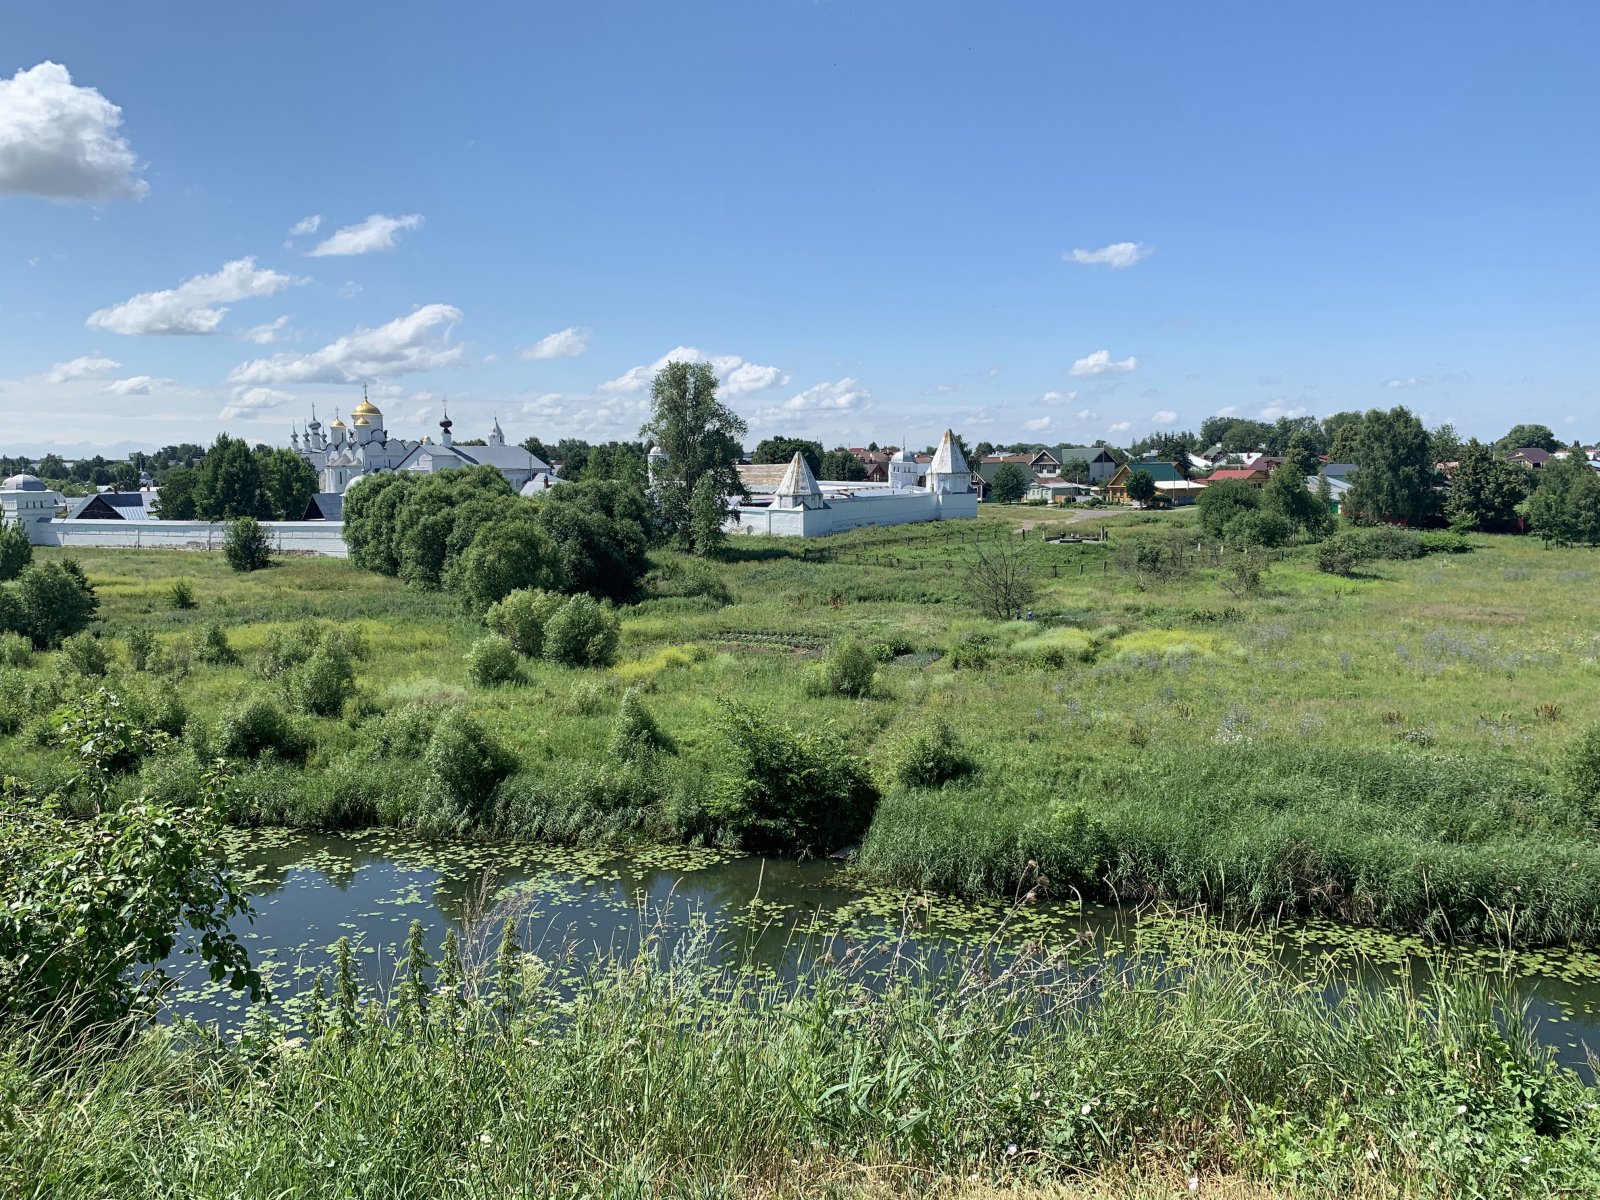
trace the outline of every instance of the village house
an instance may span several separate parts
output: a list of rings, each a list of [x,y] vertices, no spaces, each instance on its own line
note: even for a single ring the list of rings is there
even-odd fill
[[[1187,477],[1176,464],[1169,462],[1139,461],[1121,465],[1105,486],[1105,498],[1112,503],[1131,503],[1127,488],[1129,476],[1134,472],[1142,472],[1151,476],[1157,486],[1158,494],[1162,483],[1188,482]],[[1181,494],[1192,495],[1186,488]]]

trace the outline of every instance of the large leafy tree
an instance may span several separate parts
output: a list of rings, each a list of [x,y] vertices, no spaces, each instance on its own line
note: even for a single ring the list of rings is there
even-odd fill
[[[1261,506],[1265,511],[1281,516],[1292,532],[1301,532],[1313,537],[1321,537],[1329,531],[1333,521],[1328,505],[1306,485],[1308,478],[1316,474],[1316,456],[1308,453],[1290,454],[1285,462],[1272,472],[1266,484],[1261,490]],[[1310,471],[1303,469],[1308,461],[1312,467]]]
[[[1506,455],[1519,448],[1537,447],[1553,453],[1563,445],[1550,428],[1542,424],[1523,423],[1516,425],[1495,443],[1494,449],[1501,455]]]
[[[649,513],[644,494],[636,487],[613,481],[587,481],[556,487],[537,502],[537,524],[550,540],[556,567],[569,590],[586,592],[596,597],[623,600],[633,597],[648,567]]]
[[[707,536],[706,523],[693,521],[694,496],[703,478],[722,496],[745,494],[736,469],[746,422],[716,398],[717,380],[708,364],[673,361],[658,371],[652,386],[652,417],[640,434],[661,449],[666,458],[658,470],[654,496],[664,526],[680,547],[706,554],[717,548]]]
[[[195,520],[198,514],[195,492],[197,481],[196,470],[186,466],[174,466],[168,470],[159,490],[158,499],[159,517],[164,520]]]
[[[1236,516],[1258,510],[1262,503],[1260,490],[1241,480],[1231,479],[1209,484],[1199,495],[1196,502],[1202,528],[1209,537],[1220,539],[1224,537],[1226,529]]]
[[[1561,545],[1576,543],[1600,544],[1600,475],[1575,452],[1566,459],[1553,460],[1539,471],[1539,485],[1522,508],[1530,525],[1546,542]]]
[[[1508,462],[1490,447],[1473,438],[1456,452],[1457,465],[1452,474],[1445,510],[1453,523],[1470,525],[1481,531],[1496,531],[1514,528],[1517,518],[1517,506],[1526,496],[1526,471]]]
[[[1358,519],[1373,522],[1417,524],[1437,512],[1438,498],[1434,490],[1435,472],[1428,433],[1418,418],[1402,405],[1390,410],[1371,410],[1363,417],[1355,461],[1360,465],[1347,498],[1349,512]]]
[[[819,476],[823,473],[824,451],[819,441],[779,436],[762,439],[751,454],[751,462],[759,464],[788,464],[796,452],[800,452],[813,473]]]
[[[1365,416],[1357,411],[1343,411],[1324,418],[1322,424],[1324,433],[1328,440],[1327,452],[1331,460],[1341,463],[1358,462],[1359,446]]]
[[[1155,498],[1157,491],[1154,478],[1149,472],[1135,469],[1131,472],[1126,482],[1127,492],[1130,500],[1142,504],[1146,504]]]
[[[1028,485],[1028,477],[1016,463],[1005,463],[996,471],[990,486],[990,497],[999,503],[1014,504],[1023,499]],[[1132,491],[1132,479],[1130,479],[1130,495]]]
[[[317,476],[309,461],[297,452],[286,448],[276,448],[258,456],[258,467],[262,488],[271,511],[272,518],[278,520],[299,520],[303,518],[309,501],[317,489]]]
[[[194,495],[198,515],[207,521],[230,520],[243,516],[270,516],[270,504],[263,491],[260,469],[256,456],[247,443],[220,433],[196,472]]]
[[[859,459],[846,448],[840,447],[823,454],[819,478],[835,481],[852,482],[865,480],[868,472]]]

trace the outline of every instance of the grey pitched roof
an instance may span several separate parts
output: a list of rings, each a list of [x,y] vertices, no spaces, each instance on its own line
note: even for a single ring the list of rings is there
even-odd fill
[[[821,490],[803,454],[796,451],[774,493],[778,497],[821,496]]]
[[[952,430],[946,429],[927,473],[931,475],[944,474],[971,474],[959,447],[955,444]]]
[[[317,520],[338,521],[342,520],[343,494],[320,492],[312,495],[302,520]]]
[[[550,466],[520,446],[488,445],[465,447],[453,446],[449,448],[471,464],[493,466],[501,470],[548,471]]]
[[[104,492],[74,501],[68,512],[68,519],[119,519],[131,521],[149,521],[157,519],[149,504],[157,498],[155,492]]]

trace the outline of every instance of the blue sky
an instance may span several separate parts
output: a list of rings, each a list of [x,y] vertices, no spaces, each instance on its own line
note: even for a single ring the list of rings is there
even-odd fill
[[[431,433],[447,400],[458,437],[480,434],[496,414],[511,436],[633,437],[646,411],[650,366],[687,347],[712,361],[755,437],[782,432],[838,443],[932,441],[949,424],[974,441],[1126,439],[1231,410],[1247,417],[1407,404],[1429,421],[1492,437],[1524,419],[1595,440],[1600,336],[1600,71],[1600,4],[1155,4],[829,2],[416,5],[343,0],[258,6],[157,3],[8,6],[0,42],[0,451],[117,451],[231,433],[282,442],[292,421],[349,409],[367,378],[393,432]]]

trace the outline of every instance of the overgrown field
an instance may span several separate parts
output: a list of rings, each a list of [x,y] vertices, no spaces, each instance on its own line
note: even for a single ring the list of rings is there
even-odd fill
[[[860,836],[860,871],[877,882],[1006,895],[1033,859],[1058,891],[1135,900],[1160,896],[1273,913],[1314,913],[1427,934],[1544,944],[1600,941],[1600,753],[1582,754],[1583,729],[1600,720],[1600,626],[1593,621],[1600,557],[1505,537],[1475,537],[1473,552],[1374,564],[1352,579],[1317,572],[1304,550],[1269,561],[1259,582],[1231,555],[1218,563],[1183,513],[1095,518],[1073,529],[1112,528],[1109,543],[1055,546],[1027,540],[1037,591],[1030,620],[984,620],[970,602],[977,549],[1034,512],[989,509],[981,521],[848,534],[818,546],[735,539],[725,561],[707,568],[658,552],[648,600],[622,609],[620,660],[610,669],[572,669],[524,659],[511,686],[474,687],[465,656],[485,629],[447,593],[423,592],[335,561],[299,559],[237,577],[216,557],[157,551],[80,552],[101,599],[100,641],[114,649],[107,676],[87,678],[62,654],[17,655],[0,680],[0,757],[22,791],[76,795],[84,766],[58,732],[62,710],[103,687],[171,742],[149,748],[116,787],[194,789],[206,760],[234,757],[235,821],[333,828],[388,822],[465,834],[573,841],[736,838],[759,849],[801,844],[818,853]],[[271,666],[280,645],[315,620],[360,635],[355,690],[331,716],[295,712]],[[863,760],[855,798],[871,825],[781,811],[785,796],[804,794],[816,761]],[[499,764],[472,802],[439,807],[440,774],[468,769],[434,735],[444,714],[465,712],[483,731],[476,750]],[[820,687],[818,660],[853,638],[877,661],[864,697]],[[1120,569],[1118,548],[1137,538],[1185,546],[1182,569],[1154,574]],[[256,740],[240,714],[254,700],[284,708],[283,744]],[[210,662],[202,632],[219,625],[237,661]],[[170,608],[166,592],[177,578],[191,581],[196,608]],[[128,650],[149,633],[157,643],[136,672]],[[735,827],[727,812],[742,804],[760,816]]]

